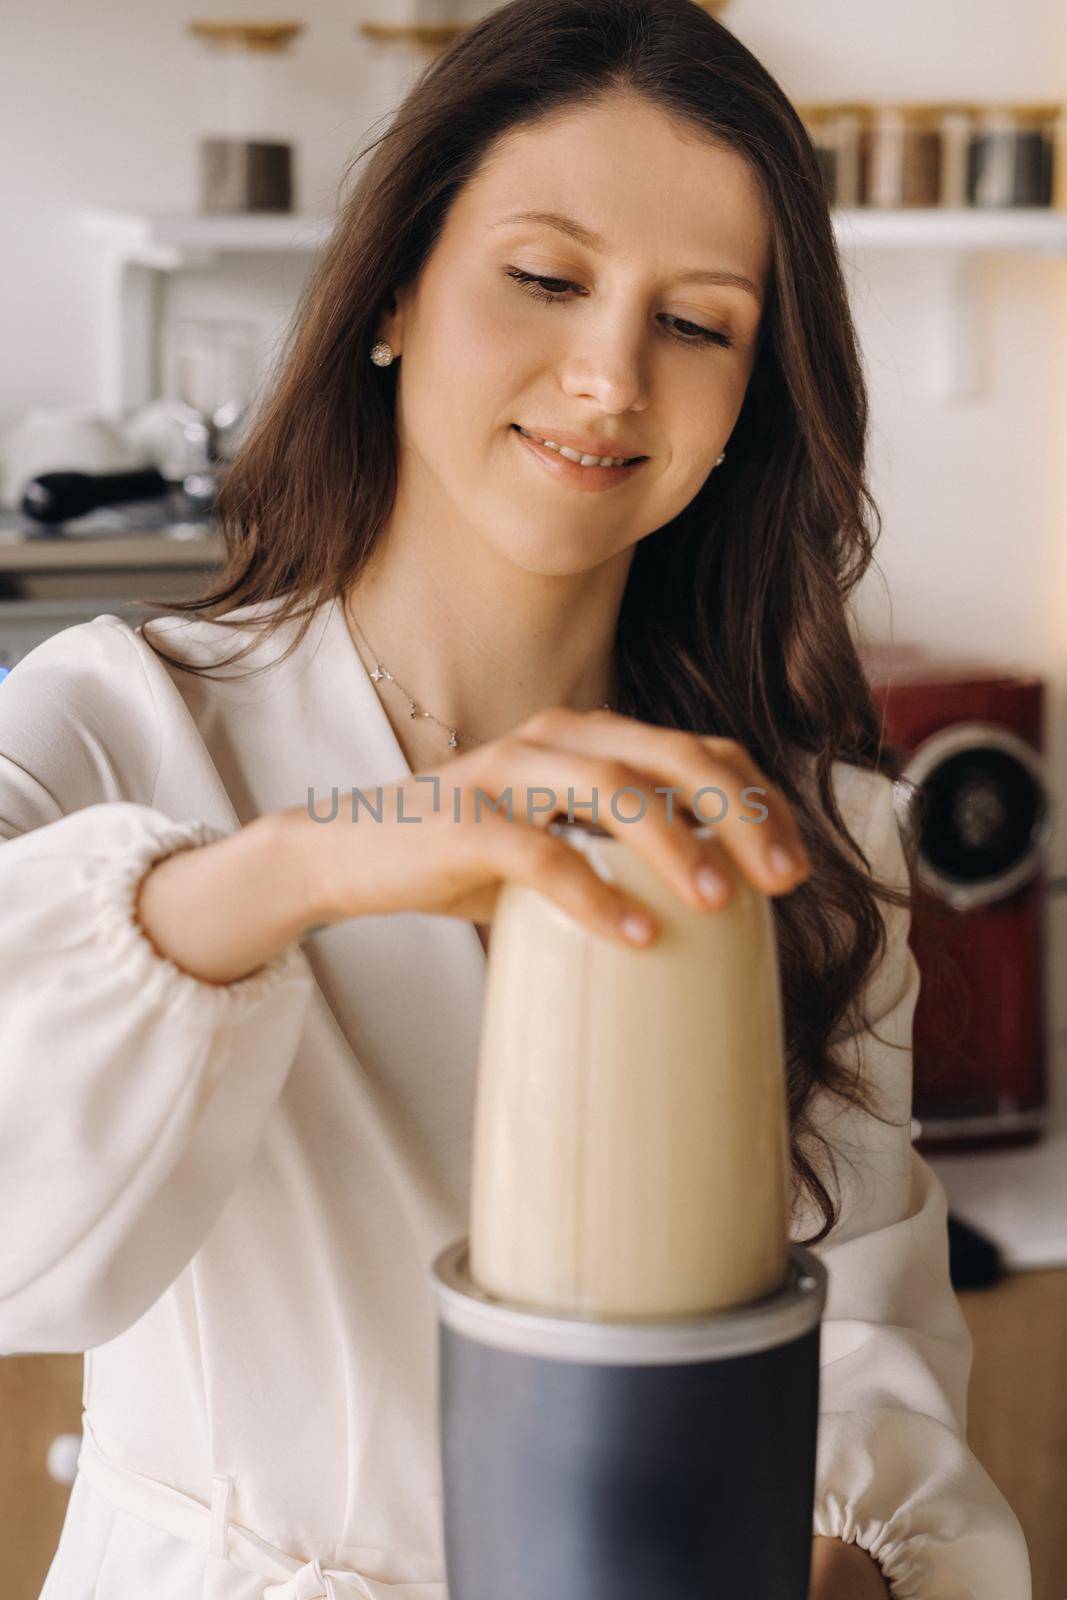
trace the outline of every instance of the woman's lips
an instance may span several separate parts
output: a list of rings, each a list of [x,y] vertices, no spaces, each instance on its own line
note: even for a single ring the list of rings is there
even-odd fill
[[[517,425],[513,424],[510,431],[524,448],[562,483],[575,488],[588,491],[607,489],[621,482],[639,469],[647,458],[642,458],[620,467],[581,466],[520,432]]]

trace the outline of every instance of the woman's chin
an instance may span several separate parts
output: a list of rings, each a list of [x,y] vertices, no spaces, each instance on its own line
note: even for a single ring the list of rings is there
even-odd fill
[[[532,574],[548,577],[565,577],[587,572],[619,552],[616,548],[608,548],[603,538],[592,537],[590,528],[568,530],[561,519],[554,526],[516,530],[513,525],[502,539],[499,529],[486,539],[503,559]]]
[[[501,552],[512,564],[533,575],[545,577],[569,577],[588,572],[601,563],[606,557],[591,549],[588,542],[563,543],[557,540],[532,540],[524,544],[511,544]]]

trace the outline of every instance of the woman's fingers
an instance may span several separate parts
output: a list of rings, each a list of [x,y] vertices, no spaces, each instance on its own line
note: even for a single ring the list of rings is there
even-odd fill
[[[511,819],[542,829],[556,816],[599,821],[607,831],[626,841],[664,877],[684,900],[702,910],[708,902],[700,890],[696,873],[709,862],[711,848],[679,814],[672,825],[667,797],[656,792],[655,778],[618,760],[593,757],[511,737],[497,744],[487,761],[480,787],[491,790],[494,800],[506,796]],[[608,795],[616,797],[617,805],[608,804]]]
[[[714,859],[716,846],[721,846],[759,889],[768,894],[786,893],[810,874],[810,864],[796,820],[784,795],[769,783],[740,745],[733,741],[662,728],[606,712],[582,713],[551,707],[514,730],[519,738],[573,753],[569,759],[607,763],[599,789],[597,821],[613,831],[619,831],[612,812],[613,779],[625,767],[639,776],[633,782],[671,790],[671,814],[682,826],[665,825],[668,803],[666,795],[658,795],[659,808],[649,807],[650,831],[643,821],[622,824],[636,849],[639,833],[660,833],[673,855],[676,871],[692,872],[695,848]],[[685,812],[714,827],[713,841],[695,835]],[[637,815],[637,797],[623,795],[616,808],[624,815]]]
[[[604,713],[578,713],[557,707],[540,713],[507,736],[447,762],[440,773],[416,774],[386,792],[373,820],[387,824],[372,836],[369,823],[341,834],[344,850],[314,852],[331,872],[329,891],[341,916],[415,910],[487,920],[501,884],[512,878],[536,888],[578,921],[610,937],[641,945],[654,939],[659,919],[635,896],[600,878],[583,852],[547,828],[555,816],[596,821],[646,859],[686,904],[703,911],[727,903],[736,868],[767,895],[786,893],[811,872],[792,809],[735,741],[698,736]],[[794,861],[780,871],[772,853],[781,848],[793,850]],[[707,891],[699,878],[717,864],[720,880]],[[336,833],[315,829],[331,847]],[[353,824],[362,817],[353,794]],[[423,822],[415,831],[399,823]]]
[[[647,943],[658,930],[658,921],[639,900],[600,879],[580,852],[562,840],[538,828],[506,821],[494,812],[487,828],[478,836],[478,858],[497,873],[501,879],[521,882],[549,899],[580,924],[629,945]]]

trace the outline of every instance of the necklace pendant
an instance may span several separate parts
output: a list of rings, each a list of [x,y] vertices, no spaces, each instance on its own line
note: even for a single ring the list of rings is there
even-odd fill
[[[454,729],[450,731],[449,748],[454,749],[458,748],[458,742],[457,733]]]
[[[415,700],[409,700],[410,716],[412,720],[416,719],[418,715],[418,709]]]

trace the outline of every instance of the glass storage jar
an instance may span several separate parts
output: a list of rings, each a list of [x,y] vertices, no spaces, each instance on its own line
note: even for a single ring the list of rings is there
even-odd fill
[[[969,204],[968,174],[970,141],[974,125],[974,109],[966,104],[952,103],[943,106],[941,122],[942,134],[940,206],[955,209],[966,208]]]
[[[825,190],[831,206],[852,207],[858,205],[860,196],[859,163],[860,132],[864,113],[861,106],[842,104],[811,104],[796,107],[816,148]]]
[[[873,107],[860,139],[861,203],[874,208],[885,209],[937,207],[941,202],[943,136],[943,107],[930,105],[878,105]]]
[[[302,30],[301,22],[231,22],[193,21],[188,29],[203,45],[200,73],[203,109],[201,119],[206,128],[199,141],[200,210],[209,214],[282,213],[293,211],[293,148],[285,126],[289,97],[287,48]]]
[[[968,191],[971,204],[983,208],[1023,207],[1047,207],[1053,204],[1055,152],[1062,130],[1062,107],[1053,105],[992,105],[979,108],[970,142],[968,176]]]

